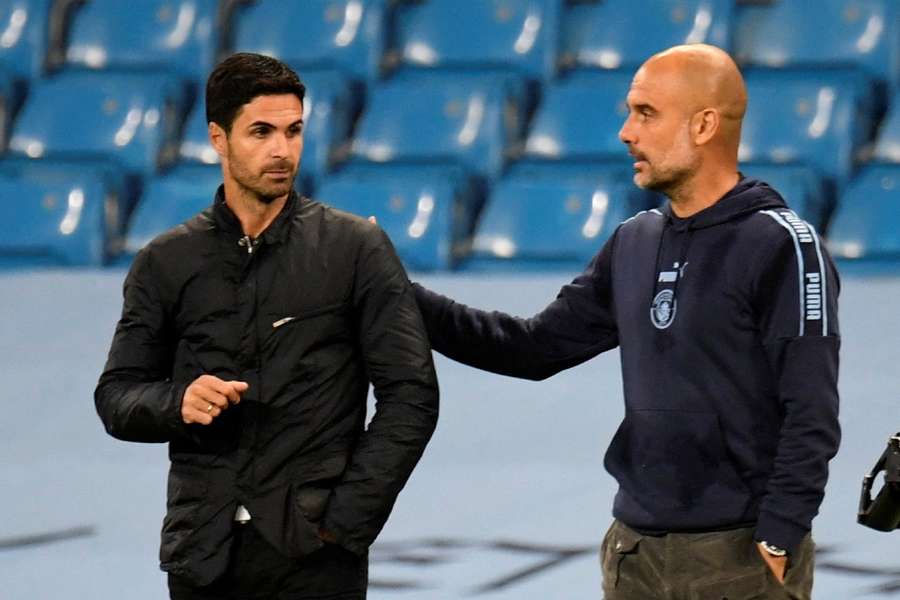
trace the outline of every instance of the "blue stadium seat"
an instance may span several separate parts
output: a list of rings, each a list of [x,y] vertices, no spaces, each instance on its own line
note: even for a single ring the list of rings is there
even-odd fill
[[[808,3],[785,0],[775,0],[764,4],[743,6],[738,9],[735,36],[736,56],[745,63],[775,67],[795,65],[856,65],[864,67],[873,76],[897,86],[900,82],[900,5],[894,0],[818,0],[813,7]]]
[[[103,264],[117,249],[119,242],[119,217],[114,199],[109,196],[109,191],[103,177],[90,169],[66,172],[51,169],[30,169],[20,172],[0,172],[0,221],[6,225],[0,240],[0,266],[36,266],[40,265],[95,266]]]
[[[604,0],[600,2],[574,3],[568,8],[564,21],[565,25],[563,64],[570,68],[632,69],[654,54],[674,45],[700,42],[712,44],[728,50],[731,44],[731,28],[734,0]]]
[[[778,191],[785,200],[790,208],[819,231],[823,231],[831,206],[830,197],[822,180],[816,173],[814,169],[799,165],[752,164],[740,167],[744,175],[762,180]]]
[[[48,33],[50,18],[50,11],[54,0],[0,0],[0,68],[4,69],[21,79],[36,78],[44,73],[49,41]]]
[[[502,69],[516,71],[528,78],[550,80],[556,72],[560,27],[560,2],[556,0],[506,0],[502,2],[461,2],[457,0],[430,0],[426,2],[401,4],[396,11],[396,44],[402,63],[409,65],[430,68]]]
[[[893,163],[900,163],[900,88],[894,95],[890,110],[882,123],[878,132],[874,153],[874,159],[878,161]]]
[[[491,80],[475,75],[440,73],[408,73],[380,84],[373,89],[369,103],[358,125],[352,148],[352,158],[357,161],[415,163],[437,163],[461,165],[478,175],[492,179],[498,177],[522,134],[522,108],[515,78]]]
[[[137,175],[151,173],[171,163],[177,155],[177,131],[186,107],[186,89],[176,78],[159,74],[80,72],[65,72],[48,79],[35,82],[13,129],[9,147],[13,154],[32,158],[51,157],[59,158],[115,160],[126,170]]]
[[[845,258],[900,259],[900,188],[900,165],[873,165],[861,172],[844,193],[836,210],[828,234],[829,248],[835,256]]]
[[[526,141],[525,157],[531,159],[570,160],[613,160],[630,162],[626,147],[618,138],[618,133],[627,117],[627,106],[625,102],[632,78],[630,73],[619,71],[615,72],[577,72],[562,80],[546,87],[543,101],[539,107]]]
[[[376,215],[380,227],[388,234],[405,266],[410,270],[425,271],[453,268],[463,255],[471,238],[472,228],[480,206],[478,196],[464,172],[456,168],[382,166],[352,169],[327,178],[317,191],[316,198],[326,204],[365,217]]]
[[[477,226],[472,256],[465,264],[467,270],[491,270],[508,268],[512,262],[519,268],[543,268],[564,265],[576,267],[585,265],[600,248],[621,222],[639,212],[655,206],[655,198],[633,185],[629,178],[602,171],[586,171],[574,172],[570,169],[548,166],[538,178],[532,173],[513,174],[505,178],[495,186]]]
[[[179,149],[179,156],[181,161],[187,163],[197,163],[211,165],[218,164],[220,160],[217,153],[210,143],[208,133],[208,123],[206,119],[205,102],[197,102],[191,110],[186,121]]]
[[[382,60],[386,44],[386,9],[384,0],[306,0],[295,2],[284,2],[277,0],[259,0],[241,7],[236,13],[233,28],[233,46],[235,51],[255,52],[273,56],[290,63],[319,69],[333,68],[362,81],[369,81],[380,77]]]
[[[750,104],[743,125],[740,158],[744,163],[757,162],[783,164],[802,164],[815,168],[827,181],[843,185],[852,174],[857,152],[867,141],[873,123],[872,84],[870,79],[859,71],[791,70],[751,69],[745,73]]]
[[[337,71],[309,69],[297,72],[307,89],[304,105],[304,146],[301,169],[298,184],[299,189],[308,190],[315,180],[331,170],[349,150],[349,137],[356,108],[356,102],[349,81]],[[199,101],[188,118],[178,152],[183,161],[190,163],[217,164],[219,159],[208,138],[208,125],[205,114],[205,104]]]
[[[69,64],[95,69],[158,69],[172,71],[200,81],[215,66],[218,0],[143,0],[139,2],[124,2],[120,0],[91,0],[78,8],[72,18],[67,38],[66,60]]]
[[[177,168],[167,174],[150,179],[146,184],[142,197],[131,218],[125,242],[125,253],[132,256],[157,235],[187,220],[212,204],[216,192],[222,181],[221,167],[205,165],[186,165]]]

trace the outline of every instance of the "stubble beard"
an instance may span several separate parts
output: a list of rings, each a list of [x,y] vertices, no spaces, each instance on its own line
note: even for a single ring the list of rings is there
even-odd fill
[[[264,173],[255,174],[239,161],[235,159],[234,154],[229,151],[229,170],[231,176],[248,198],[252,198],[261,203],[268,205],[291,192],[297,172],[297,168],[286,163],[282,166],[291,168],[290,176],[279,182],[268,182]]]

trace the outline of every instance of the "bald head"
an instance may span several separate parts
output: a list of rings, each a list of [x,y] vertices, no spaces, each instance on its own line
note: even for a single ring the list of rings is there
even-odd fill
[[[691,113],[708,108],[716,109],[723,119],[741,121],[746,111],[747,95],[743,78],[733,59],[724,51],[717,47],[704,44],[691,44],[673,47],[655,55],[645,62],[634,77],[635,82],[652,79],[664,84],[682,101],[684,109]]]
[[[635,181],[639,186],[664,192],[672,199],[682,196],[697,196],[696,191],[706,181],[720,182],[710,194],[737,178],[737,159],[742,120],[747,106],[746,86],[736,64],[725,51],[709,45],[693,44],[673,47],[650,58],[642,65],[633,78],[627,100],[629,115],[619,135],[635,159]]]

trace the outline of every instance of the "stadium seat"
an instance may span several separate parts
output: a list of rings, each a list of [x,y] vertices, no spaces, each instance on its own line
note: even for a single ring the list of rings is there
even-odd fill
[[[762,4],[746,4],[737,10],[735,37],[736,54],[740,62],[771,67],[825,65],[862,66],[873,76],[894,86],[900,85],[900,4],[893,0],[818,0],[812,10],[809,3],[786,0],[776,0]]]
[[[300,2],[283,2],[279,0],[258,0],[240,7],[235,13],[232,27],[233,51],[255,52],[273,56],[297,66],[337,69],[358,80],[369,81],[379,78],[386,41],[386,15],[385,0],[304,0]]]
[[[748,110],[743,125],[740,158],[745,163],[801,164],[813,167],[830,183],[842,186],[852,174],[857,152],[867,141],[873,123],[872,90],[871,80],[859,71],[791,70],[751,69],[745,73],[749,98]]]
[[[144,0],[140,2],[124,2],[120,0],[91,0],[78,8],[73,14],[67,38],[66,60],[68,64],[95,69],[159,69],[177,73],[201,81],[215,64],[218,0]]]
[[[405,266],[410,270],[423,271],[453,268],[465,253],[470,242],[473,224],[480,206],[478,196],[463,171],[455,168],[386,166],[380,165],[346,170],[325,180],[317,191],[316,198],[326,204],[365,217],[376,215],[380,227],[388,234]]]
[[[48,79],[35,82],[13,129],[9,147],[13,154],[32,158],[53,157],[57,158],[115,160],[126,170],[137,175],[152,173],[172,162],[177,157],[177,132],[186,104],[186,89],[177,79],[166,75],[150,74],[83,72],[65,72]]]
[[[522,111],[515,78],[491,81],[477,75],[441,73],[410,73],[405,76],[400,75],[373,88],[369,103],[358,125],[350,156],[355,161],[433,164],[457,164],[480,176],[493,179],[499,175],[521,137],[523,125]]]
[[[900,89],[898,89],[894,95],[890,110],[882,123],[878,132],[874,153],[874,159],[878,161],[892,163],[900,163]]]
[[[900,165],[873,165],[861,172],[844,193],[836,210],[828,234],[829,248],[836,257],[856,259],[900,259],[900,203],[897,198],[900,193]]]
[[[577,268],[586,264],[622,221],[655,205],[655,198],[636,187],[628,178],[612,174],[608,171],[582,171],[574,174],[571,169],[548,167],[539,178],[530,173],[518,173],[506,177],[495,186],[477,226],[472,255],[465,265],[466,270],[491,270],[508,268],[512,263],[518,268],[544,268],[565,265]]]
[[[818,230],[823,231],[831,206],[830,197],[822,180],[812,168],[799,165],[752,164],[741,167],[741,171],[747,176],[756,178],[767,183],[781,194],[790,208]]]
[[[147,182],[141,199],[130,220],[124,248],[127,256],[133,255],[156,236],[190,218],[212,204],[216,192],[222,181],[221,167],[205,165],[186,165],[178,168],[164,175],[152,178]]]
[[[20,172],[0,171],[0,219],[5,225],[4,233],[0,238],[0,266],[28,266],[51,265],[74,266],[97,266],[105,263],[118,247],[120,222],[115,199],[108,195],[108,189],[102,176],[88,168],[78,172],[64,172],[52,169],[31,169]]]
[[[304,145],[298,189],[308,190],[315,180],[331,170],[349,150],[349,136],[356,110],[356,101],[349,83],[344,76],[337,72],[329,70],[318,71],[309,69],[297,73],[307,88],[304,104]],[[188,118],[178,152],[183,161],[190,163],[217,164],[219,159],[208,138],[208,124],[206,120],[205,103],[198,101]]]
[[[626,99],[632,78],[630,73],[618,71],[614,72],[578,72],[546,87],[544,98],[536,114],[525,144],[525,157],[531,159],[568,160],[609,160],[630,162],[625,145],[618,139],[618,133],[627,117]]]
[[[556,0],[507,0],[503,2],[461,2],[457,0],[430,0],[426,2],[409,3],[398,5],[396,19],[396,44],[402,64],[428,68],[501,69],[515,71],[528,78],[550,80],[556,72],[560,27],[560,2]]]
[[[53,0],[0,0],[0,68],[22,79],[36,78],[44,74],[49,42],[50,17]]]
[[[729,50],[734,0],[605,0],[597,2],[570,3],[564,18],[564,50],[562,62],[568,68],[633,69],[655,53],[678,44],[704,42]]]

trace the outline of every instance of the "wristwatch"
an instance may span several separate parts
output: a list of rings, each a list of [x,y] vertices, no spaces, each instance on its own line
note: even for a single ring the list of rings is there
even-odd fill
[[[770,555],[777,557],[784,557],[788,554],[786,550],[765,541],[760,541],[759,543],[763,550],[764,550]]]

